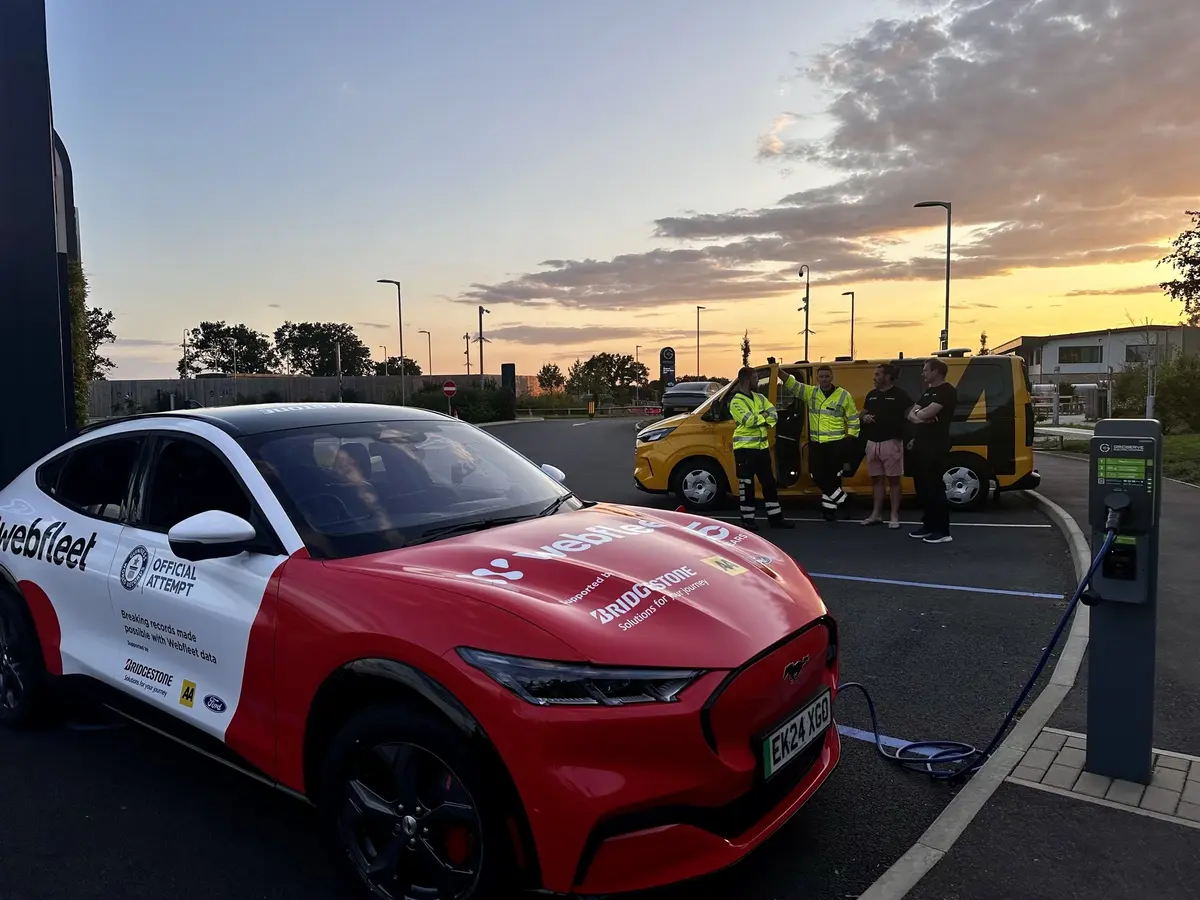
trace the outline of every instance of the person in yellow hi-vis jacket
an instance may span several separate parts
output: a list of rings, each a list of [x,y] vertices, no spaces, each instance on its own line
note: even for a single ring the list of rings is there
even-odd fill
[[[781,396],[800,398],[807,408],[809,437],[809,468],[814,482],[822,492],[822,514],[827,521],[835,521],[837,511],[847,497],[841,486],[842,470],[846,457],[846,438],[857,439],[860,433],[860,419],[859,412],[849,391],[833,384],[833,370],[828,366],[820,366],[817,370],[818,385],[805,385],[788,373],[781,386]]]
[[[794,528],[794,524],[783,517],[769,449],[768,431],[777,424],[777,411],[764,395],[756,392],[758,377],[756,370],[750,367],[744,367],[739,370],[728,409],[735,423],[732,442],[739,486],[739,503],[742,526],[752,531],[757,531],[755,477],[761,483],[769,525],[773,528]]]

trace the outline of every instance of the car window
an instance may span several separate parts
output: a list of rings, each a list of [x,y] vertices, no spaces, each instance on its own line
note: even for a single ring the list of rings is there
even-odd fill
[[[246,491],[214,450],[196,440],[180,438],[164,438],[152,466],[149,488],[140,525],[149,530],[165,532],[186,518],[208,511],[224,511],[252,522],[253,505]]]
[[[290,430],[242,438],[241,443],[283,505],[311,552],[328,557],[342,557],[393,549],[430,537],[431,529],[466,527],[488,520],[535,516],[568,492],[527,459],[486,432],[461,422],[419,421],[388,421],[342,424]],[[564,509],[579,508],[581,502],[570,499]]]
[[[122,521],[128,512],[127,500],[130,481],[144,442],[143,437],[130,436],[97,440],[80,446],[42,467],[38,477],[39,487],[59,502],[88,515],[112,521]]]

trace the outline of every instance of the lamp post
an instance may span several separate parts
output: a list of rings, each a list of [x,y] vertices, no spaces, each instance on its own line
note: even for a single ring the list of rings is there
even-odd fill
[[[420,330],[419,333],[423,333],[427,335],[427,341],[429,364],[429,369],[426,375],[433,375],[431,341],[431,333],[427,330]]]
[[[810,289],[810,267],[806,264],[800,266],[799,277],[805,278],[805,297],[802,309],[805,315],[804,334],[804,354],[803,358],[806,363],[809,357],[809,321]]]
[[[490,314],[490,310],[486,309],[481,305],[478,306],[479,324],[479,365],[480,385],[481,389],[485,387],[484,378],[484,344],[485,340],[483,330],[483,317],[485,313]]]
[[[950,299],[951,255],[951,203],[947,201],[923,201],[915,204],[913,208],[943,207],[946,211],[946,255],[945,278],[945,312],[944,329],[941,336],[940,349],[944,351],[949,349]]]
[[[400,282],[392,279],[378,279],[376,283],[391,284],[395,285],[397,293],[399,336],[399,356],[402,361],[404,357],[403,326],[402,295]],[[406,405],[407,401],[407,389],[406,391],[407,380],[402,369],[401,375],[402,379],[401,384],[401,405]]]
[[[384,373],[386,377],[389,373],[388,368],[388,356],[387,349],[386,345],[379,345],[383,351],[383,355]]]
[[[469,348],[470,340],[470,335],[469,332],[463,334],[465,345],[465,349],[464,353],[468,379],[469,377],[471,364]]]
[[[640,402],[640,388],[636,379],[636,371],[635,374],[635,406]],[[635,363],[640,363],[640,345],[635,345]]]
[[[696,343],[697,379],[701,376],[700,364],[700,312],[706,308],[698,305],[696,308]]]
[[[843,292],[842,296],[849,296],[851,301],[850,334],[850,352],[851,360],[854,360],[854,335],[855,313],[855,291],[849,291]]]

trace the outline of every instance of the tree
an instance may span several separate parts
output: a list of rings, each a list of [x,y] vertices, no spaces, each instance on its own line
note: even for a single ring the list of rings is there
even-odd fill
[[[407,357],[389,356],[385,362],[373,362],[375,376],[397,376],[402,374],[401,367],[403,364],[403,374],[407,376],[422,376],[422,370],[419,364]],[[343,352],[343,367],[345,364],[345,357]]]
[[[1160,287],[1173,299],[1182,302],[1187,325],[1200,325],[1200,211],[1188,210],[1184,213],[1192,218],[1192,227],[1183,231],[1172,243],[1173,251],[1161,259],[1158,264],[1169,263],[1181,275],[1176,280],[1160,282]]]
[[[741,344],[742,366],[749,366],[751,351],[750,341],[748,335],[748,329],[744,333]]]
[[[632,355],[601,353],[593,356],[585,362],[576,359],[567,372],[566,386],[572,394],[611,394],[630,391],[634,385],[641,387],[649,383],[649,372],[645,365],[635,360]]]
[[[244,324],[229,325],[223,321],[213,322],[205,321],[188,333],[187,348],[176,367],[182,378],[208,371],[232,374],[268,374],[278,369],[278,356],[267,335],[257,331]]]
[[[557,364],[547,362],[541,367],[536,376],[539,387],[545,392],[557,392],[562,390],[566,383],[566,378]]]
[[[81,427],[88,422],[90,382],[102,378],[115,366],[111,360],[99,354],[100,347],[117,339],[112,329],[114,314],[98,307],[88,307],[86,302],[89,288],[87,277],[80,262],[71,262],[68,267],[68,297],[71,316],[71,338],[76,426]]]
[[[103,344],[115,342],[116,336],[111,327],[115,317],[113,313],[98,307],[87,308],[87,321],[88,349],[85,374],[89,380],[105,380],[107,372],[116,366],[110,359],[99,354],[99,349]]]
[[[350,325],[343,323],[293,323],[288,321],[275,330],[274,337],[277,351],[293,373],[318,377],[338,375],[337,348],[340,343],[341,373],[347,376],[369,375],[375,370],[369,349],[356,334]]]
[[[988,355],[990,352],[988,347],[987,332],[982,330],[980,337],[980,346],[979,355]]]

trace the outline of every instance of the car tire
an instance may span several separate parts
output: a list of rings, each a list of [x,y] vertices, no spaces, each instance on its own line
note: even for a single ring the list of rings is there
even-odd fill
[[[968,512],[980,509],[987,501],[991,492],[993,477],[985,460],[974,454],[965,453],[950,455],[943,479],[946,489],[946,494],[951,510]]]
[[[49,704],[47,697],[49,676],[46,670],[41,647],[33,621],[24,602],[8,589],[0,586],[0,727],[16,729],[40,723]]]
[[[710,458],[697,457],[685,461],[676,467],[672,477],[673,491],[681,504],[695,512],[706,512],[719,507],[723,502],[728,489],[725,473],[720,465]]]
[[[516,882],[515,851],[505,823],[505,804],[486,766],[469,748],[461,733],[441,718],[400,702],[375,705],[353,716],[332,740],[321,766],[318,803],[323,836],[339,870],[358,888],[360,896],[379,900],[404,898],[410,874],[419,886],[447,888],[440,894],[411,893],[435,900],[479,900],[508,895]],[[425,873],[440,863],[472,874],[439,879]],[[388,872],[372,875],[369,866],[389,864],[394,856],[398,863],[395,878]]]

